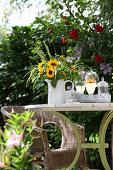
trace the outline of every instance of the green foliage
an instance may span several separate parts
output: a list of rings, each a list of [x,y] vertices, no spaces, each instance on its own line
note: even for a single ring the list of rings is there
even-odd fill
[[[47,86],[44,81],[35,83],[35,87],[38,89],[33,92],[32,90],[32,86],[26,87],[26,83],[28,76],[24,77],[28,72],[31,65],[37,64],[37,60],[41,62],[37,54],[34,50],[37,44],[44,53],[47,54],[45,46],[42,42],[45,41],[50,50],[52,56],[63,54],[65,56],[71,57],[76,55],[75,50],[76,47],[82,47],[81,59],[85,64],[86,66],[90,67],[97,72],[100,78],[103,76],[110,85],[110,92],[112,95],[112,102],[113,100],[113,76],[110,72],[104,75],[102,70],[100,70],[100,64],[93,60],[96,55],[100,55],[103,59],[105,63],[109,63],[113,68],[113,41],[112,36],[113,32],[112,28],[113,24],[113,4],[112,0],[100,0],[96,1],[92,0],[78,0],[74,1],[70,0],[63,0],[59,2],[59,0],[49,0],[45,3],[50,4],[49,14],[41,18],[37,17],[33,24],[29,27],[14,27],[11,34],[4,39],[0,45],[0,60],[1,64],[0,69],[0,105],[23,105],[31,103],[34,104],[43,103],[47,103]],[[74,122],[81,124],[85,127],[86,135],[86,142],[91,142],[98,133],[99,126],[104,113],[96,112],[78,112],[74,113],[66,112],[65,114]],[[95,166],[101,168],[100,161],[96,162],[97,157],[99,159],[96,149],[95,151],[87,152],[88,158],[88,163],[93,169]],[[70,31],[75,29],[79,29],[78,35],[78,39],[73,39],[70,35]],[[100,33],[95,30],[95,25],[100,24],[104,29],[104,31]],[[64,44],[62,43],[62,39],[66,37],[66,43]],[[53,136],[56,142],[59,138],[59,132],[57,137]],[[49,138],[52,144],[52,133]],[[47,30],[51,27],[52,33]],[[61,17],[66,16],[66,21]],[[69,22],[69,25],[66,25],[65,21]],[[60,142],[53,144],[58,146]],[[96,10],[99,13],[95,13]],[[56,129],[53,128],[56,133]],[[48,54],[47,59],[49,58]],[[107,135],[111,133],[109,132]],[[110,135],[108,138],[110,139]]]
[[[1,64],[0,69],[0,106],[5,105],[23,105],[28,104],[32,101],[35,102],[42,101],[41,98],[45,99],[44,98],[44,96],[41,97],[40,91],[44,91],[43,90],[33,92],[32,90],[32,86],[26,87],[26,83],[28,78],[27,76],[25,77],[28,71],[28,67],[36,62],[36,58],[34,53],[31,51],[34,49],[35,45],[35,38],[37,31],[38,30],[32,30],[28,27],[24,27],[18,28],[20,27],[14,27],[12,33],[4,39],[2,41],[0,45],[0,60]],[[37,88],[37,89],[41,89],[40,88],[39,84]],[[41,87],[42,89],[42,85],[41,83]]]
[[[49,144],[51,149],[56,149],[60,148],[61,145],[62,135],[59,127],[51,124],[52,125],[47,124],[49,125],[44,125],[44,129],[48,130],[47,131],[47,133],[49,140]]]
[[[5,128],[4,133],[1,133],[3,138],[1,138],[0,144],[2,145],[0,153],[0,157],[2,160],[2,161],[4,160],[4,169],[8,169],[13,170],[13,169],[22,170],[30,170],[33,165],[32,163],[33,157],[33,156],[29,154],[33,141],[33,139],[38,138],[40,135],[42,130],[41,127],[37,127],[36,124],[35,126],[36,120],[32,120],[32,118],[34,114],[33,112],[26,111],[22,113],[16,113],[12,111],[11,116],[8,120],[7,118],[7,126],[5,126]],[[33,130],[36,130],[37,132],[37,136],[33,136],[32,134]],[[5,159],[3,159],[4,157]]]

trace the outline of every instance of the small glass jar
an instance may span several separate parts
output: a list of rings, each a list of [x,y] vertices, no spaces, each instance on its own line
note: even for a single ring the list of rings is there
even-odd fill
[[[99,82],[98,85],[98,93],[101,94],[99,93],[104,94],[109,94],[108,86],[109,88],[109,86],[107,82],[105,81],[104,80],[103,76],[101,80],[103,80]]]

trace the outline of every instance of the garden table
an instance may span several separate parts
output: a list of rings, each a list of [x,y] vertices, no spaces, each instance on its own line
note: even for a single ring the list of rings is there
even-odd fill
[[[31,108],[42,111],[48,111],[52,113],[60,116],[70,123],[76,135],[78,144],[77,152],[74,159],[72,163],[67,169],[70,170],[73,168],[76,163],[78,159],[80,154],[80,150],[83,148],[97,148],[99,149],[99,153],[102,164],[105,169],[106,170],[110,170],[110,166],[109,165],[106,157],[105,148],[108,148],[108,144],[106,143],[105,142],[105,137],[107,128],[110,122],[113,117],[113,103],[83,103],[75,102],[77,103],[63,104],[58,104],[54,105],[54,104],[49,105],[47,104],[31,105],[27,105],[26,104],[25,109],[29,109]],[[77,129],[71,121],[70,119],[63,115],[64,114],[59,113],[59,111],[107,111],[102,119],[100,126],[99,133],[99,143],[87,143],[81,144],[80,136],[78,131]],[[113,160],[112,161],[112,170],[113,168]],[[112,152],[113,154],[113,150],[112,148]],[[113,155],[112,158],[113,159]]]

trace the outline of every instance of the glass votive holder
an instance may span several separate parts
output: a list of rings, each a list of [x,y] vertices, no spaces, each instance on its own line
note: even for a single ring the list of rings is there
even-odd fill
[[[77,81],[75,81],[75,83],[76,91],[83,94],[85,90],[85,81],[79,80]]]
[[[73,103],[73,96],[72,95],[73,91],[71,90],[67,91],[65,91],[66,99],[66,103]]]

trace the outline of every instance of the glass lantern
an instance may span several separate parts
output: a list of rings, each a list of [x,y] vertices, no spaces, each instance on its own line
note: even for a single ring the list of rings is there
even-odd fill
[[[96,86],[97,88],[97,83],[99,82],[99,78],[97,73],[92,71],[93,72],[88,72],[85,77],[86,85],[86,89],[89,95],[93,94],[95,90]]]
[[[109,94],[108,86],[109,88],[109,86],[107,82],[105,81],[104,80],[103,76],[101,80],[103,80],[99,82],[98,85],[98,93],[101,94],[99,93],[104,94]]]

